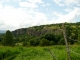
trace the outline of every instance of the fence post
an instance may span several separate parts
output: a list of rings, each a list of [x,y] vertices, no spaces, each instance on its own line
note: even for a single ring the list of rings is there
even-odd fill
[[[68,60],[72,60],[70,58],[70,52],[67,40],[66,35],[66,30],[64,26],[64,23],[62,24],[63,28],[63,33],[65,41],[67,53]]]
[[[58,60],[55,55],[51,52],[49,48],[47,48],[52,56],[53,58],[53,60]]]
[[[80,41],[80,27],[78,27],[78,41]],[[77,43],[80,45],[80,42]]]

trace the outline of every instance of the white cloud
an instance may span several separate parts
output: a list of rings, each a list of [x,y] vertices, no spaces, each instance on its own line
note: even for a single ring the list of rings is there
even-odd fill
[[[2,4],[0,4],[0,10],[2,8]]]
[[[63,15],[62,14],[57,12],[53,12],[53,16],[54,15],[59,17]]]
[[[41,6],[46,7],[47,5],[47,7],[52,5],[49,3],[45,3],[45,1],[42,5],[41,3]]]
[[[19,14],[23,12],[19,9],[15,9],[11,7],[7,6],[3,9],[1,10],[0,11],[0,16],[4,22],[4,25],[11,26],[15,26],[16,27],[17,26],[18,28],[18,24],[19,24],[21,20],[20,17],[21,19],[23,15]],[[19,21],[19,20],[20,20],[20,21]]]
[[[78,5],[80,4],[80,0],[65,0],[64,2],[67,6],[71,5],[75,5],[73,4]]]
[[[19,3],[21,7],[33,8],[37,8],[38,6],[34,3],[25,2],[21,2]]]
[[[72,7],[72,5],[80,6],[80,0],[53,0],[54,2],[61,6],[67,6]]]
[[[2,3],[0,0],[0,5]]]
[[[46,14],[40,12],[36,12],[33,10],[26,10],[26,9],[25,7],[25,12],[23,8],[19,8],[17,9],[9,6],[5,6],[7,7],[4,7],[4,9],[1,9],[0,12],[0,28],[3,29],[8,29],[13,30],[19,28],[27,27],[32,26],[45,24],[56,23],[68,22],[72,22],[75,21],[75,18],[80,16],[80,8],[76,8],[68,13],[69,14],[64,14],[66,15],[57,12],[53,12],[54,15],[59,17],[56,19],[53,18],[52,20],[48,20],[46,16]]]
[[[18,1],[19,2],[23,0],[12,0],[14,1]]]
[[[21,0],[0,0],[2,2],[8,2],[12,1],[19,2],[23,0]]]
[[[11,0],[1,0],[1,2],[9,2]]]
[[[3,20],[0,18],[0,27],[4,24]]]
[[[2,26],[0,28],[4,29],[8,29],[13,30],[19,28],[27,27],[32,26],[39,25],[43,24],[48,23],[47,20],[47,18],[45,14],[40,12],[36,12],[33,10],[29,10],[25,8],[25,10],[24,12],[24,8],[19,8],[17,9],[10,6],[5,6],[4,8],[0,10],[0,13],[1,21],[3,20],[4,21]],[[0,22],[1,25],[2,22]]]
[[[35,10],[33,9],[38,7],[37,3],[43,3],[42,0],[29,0],[25,2],[21,2],[21,0],[16,0],[14,1],[19,1],[19,3],[21,7],[19,8],[14,8],[11,6],[9,6],[5,5],[3,9],[2,6],[2,4],[1,4],[3,1],[3,0],[2,1],[1,3],[0,1],[0,9],[1,7],[0,12],[0,29],[6,29],[13,30],[19,28],[27,27],[32,26],[39,25],[47,23],[47,18],[45,14],[44,13],[33,11]],[[10,1],[8,0],[7,0],[5,1]],[[3,21],[5,22],[2,22]]]
[[[40,4],[44,6],[43,12],[44,11],[45,11],[46,8],[44,7],[48,6],[48,7],[52,5],[47,3],[49,2],[46,3],[41,1],[43,0],[28,0],[25,2],[20,1],[22,0],[13,0],[16,1],[19,3],[20,7],[16,8],[13,7],[8,5],[8,6],[4,4],[4,8],[2,5],[2,2],[0,2],[0,29],[7,29],[12,30],[20,28],[28,27],[37,25],[48,24],[53,23],[68,22],[72,22],[76,19],[75,18],[80,16],[80,8],[74,8],[73,10],[68,8],[71,8],[69,7],[65,9],[64,10],[69,14],[63,14],[56,11],[51,14],[50,13],[49,11],[51,10],[47,8],[46,12],[48,10],[49,10],[48,13],[40,12],[39,7],[38,3],[39,4]],[[63,0],[65,1],[61,0],[55,0],[56,3],[61,5],[61,6],[65,4],[63,3],[67,3],[64,5],[68,6],[69,4],[73,4],[71,2],[68,4],[67,5],[68,1],[69,0]],[[56,20],[54,16],[54,18],[48,16],[48,14],[57,16]],[[39,11],[36,11],[37,8]],[[77,4],[77,3],[78,2],[74,3]],[[53,10],[53,9],[54,8],[50,9]],[[52,20],[49,19],[53,18],[52,19]],[[42,10],[41,6],[40,7]]]
[[[50,6],[51,4],[50,3],[46,3],[46,6]]]
[[[43,3],[42,0],[28,0],[28,2],[33,3]]]
[[[66,8],[67,9],[63,9],[65,10],[63,11],[70,12],[74,10],[70,8]]]
[[[47,20],[47,19],[46,15],[40,12],[33,12],[33,16],[32,14],[31,17],[21,23],[24,23],[19,26],[25,27],[26,25],[31,26],[40,25],[48,23]]]
[[[75,19],[78,17],[80,17],[80,8],[76,8],[72,11],[71,11],[67,14],[63,15],[58,13],[59,14],[55,13],[56,16],[59,16],[59,18],[55,20],[55,23],[59,23],[66,22],[75,22]]]
[[[4,22],[5,25],[15,26],[16,27],[17,26],[18,28],[18,24],[21,23],[22,19],[24,19],[22,20],[26,19],[27,14],[21,9],[16,9],[9,6],[6,6],[4,9],[0,10],[0,16]]]
[[[54,2],[60,6],[64,6],[64,4],[60,3],[64,0],[53,0]]]
[[[44,3],[41,1],[43,0],[29,0],[25,2],[21,2],[18,4],[22,7],[25,7],[28,8],[26,7],[31,8],[37,8],[38,7],[37,3],[40,4]]]

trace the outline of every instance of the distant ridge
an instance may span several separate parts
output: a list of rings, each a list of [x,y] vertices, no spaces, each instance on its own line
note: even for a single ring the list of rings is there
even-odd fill
[[[49,24],[37,26],[35,26],[27,28],[23,28],[17,29],[13,31],[12,30],[12,34],[16,36],[17,34],[17,36],[22,35],[36,36],[40,36],[45,34],[48,33],[61,34],[62,34],[62,23],[57,23],[59,24]],[[77,29],[77,26],[80,27],[80,22],[72,23],[67,23],[66,21],[65,26],[69,26],[70,28],[70,26],[74,27],[74,25]]]
[[[5,33],[7,31],[1,30],[0,29],[0,33]]]

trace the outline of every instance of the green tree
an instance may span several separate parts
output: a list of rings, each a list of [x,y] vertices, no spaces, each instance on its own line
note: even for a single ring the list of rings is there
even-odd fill
[[[78,39],[80,42],[80,29],[78,29]]]
[[[14,44],[13,40],[13,36],[11,32],[8,30],[7,30],[5,35],[4,36],[3,45],[8,46],[12,46]]]
[[[54,41],[55,43],[55,35],[52,33],[47,33],[43,36],[41,37],[50,41]]]
[[[0,37],[0,43],[2,40],[1,35]]]
[[[39,40],[35,39],[37,38],[33,38],[29,41],[31,46],[35,46],[39,45]]]
[[[50,45],[50,41],[46,39],[43,38],[40,42],[40,46],[49,46]],[[51,42],[51,44],[52,44],[52,43]]]

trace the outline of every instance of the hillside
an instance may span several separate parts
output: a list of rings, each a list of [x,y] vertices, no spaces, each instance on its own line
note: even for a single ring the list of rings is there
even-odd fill
[[[48,41],[49,44],[50,41],[50,44],[47,45],[49,45],[52,44],[50,45],[56,44],[64,44],[63,30],[62,25],[61,23],[57,24],[53,24],[45,25],[35,26],[27,28],[24,28],[18,29],[14,31],[12,31],[13,36],[15,37],[15,41],[18,42],[24,42],[22,43],[27,42],[25,43],[26,45],[28,41],[28,43],[31,43],[29,44],[35,46],[37,45],[35,44],[40,45],[40,43],[44,45],[46,43],[42,43],[43,41],[47,41],[46,44]],[[80,38],[80,33],[79,35],[80,31],[80,22],[76,22],[78,23],[65,23],[65,27],[68,41],[70,44],[73,44],[77,42],[74,40],[80,40],[79,36]]]
[[[62,33],[62,24],[61,23],[59,24],[55,24],[45,25],[35,26],[27,28],[24,28],[18,29],[12,32],[14,36],[15,35],[27,35],[25,34],[32,36],[38,36],[42,35],[46,33],[53,33],[58,34]],[[65,27],[67,28],[68,27],[69,28],[73,28],[71,29],[75,28],[75,29],[79,27],[80,27],[80,22],[76,22],[78,23],[65,23]],[[70,29],[66,29],[68,30]]]
[[[14,31],[12,31],[13,37],[13,41],[15,42],[12,42],[16,45],[17,44],[25,46],[40,46],[38,45],[43,46],[58,45],[64,45],[65,44],[64,39],[63,32],[63,28],[61,23],[57,24],[53,24],[45,25],[35,26],[27,28],[24,28],[18,29]],[[70,44],[74,44],[78,43],[79,40],[80,42],[80,22],[76,22],[78,23],[65,23],[66,35],[67,35],[68,43]],[[4,38],[4,35],[1,35],[0,38],[0,42],[2,42]],[[10,37],[9,38],[10,40]]]
[[[46,33],[50,33],[54,32],[55,34],[60,33],[61,33],[62,30],[61,25],[62,24],[49,24],[51,25],[47,25],[35,26],[27,28],[24,28],[18,29],[12,32],[14,36],[15,35],[21,35],[26,34],[32,36],[38,36],[42,35]]]

